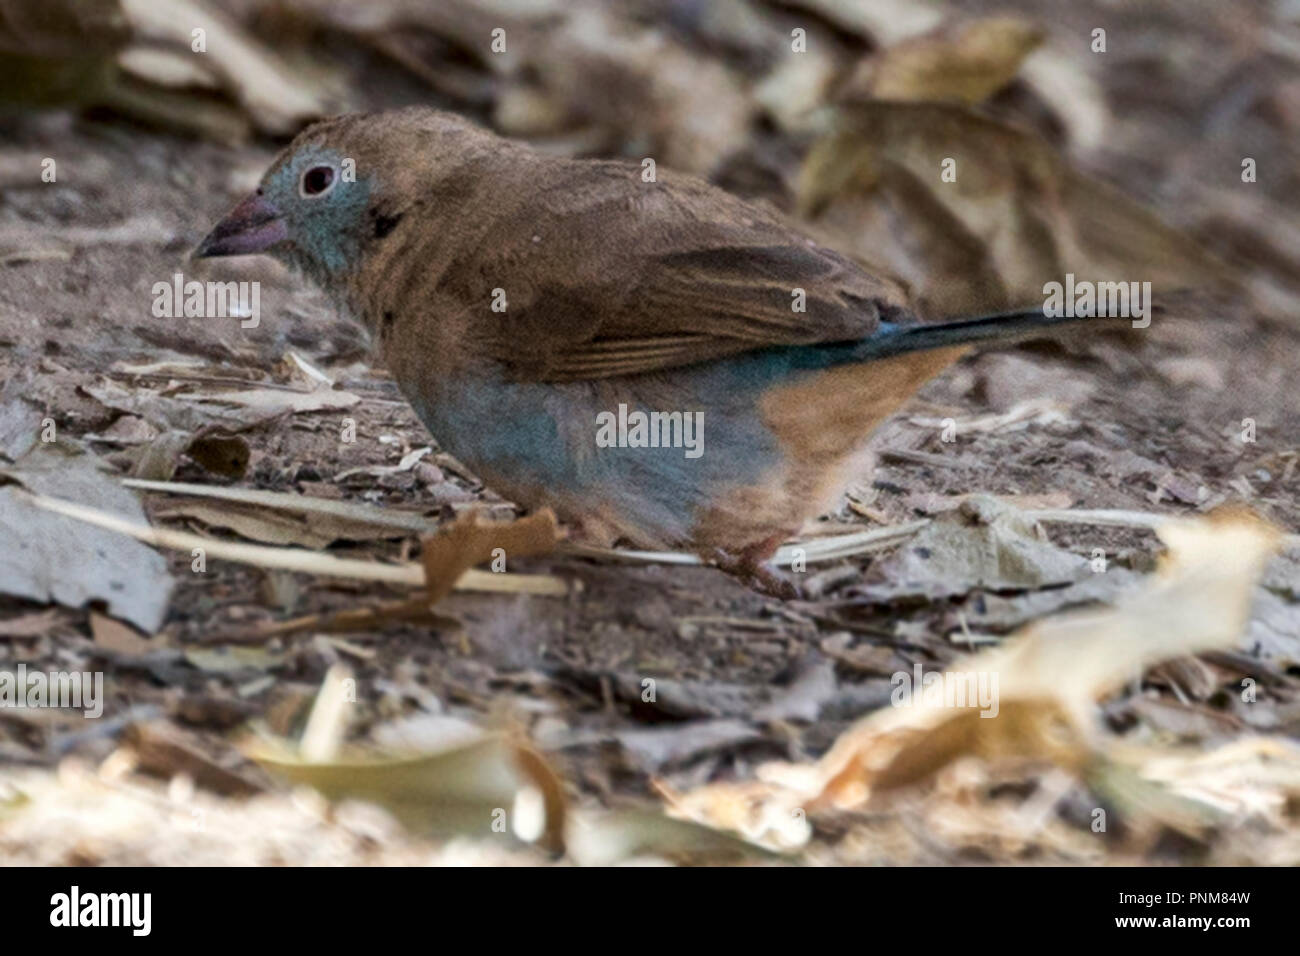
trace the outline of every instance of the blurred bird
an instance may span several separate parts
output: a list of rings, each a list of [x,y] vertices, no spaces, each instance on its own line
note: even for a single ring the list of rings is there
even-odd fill
[[[651,177],[640,164],[558,158],[503,139],[452,114],[414,108],[326,120],[304,130],[272,165],[259,187],[212,230],[195,253],[201,257],[267,253],[302,271],[368,328],[400,388],[435,437],[493,487],[528,507],[548,505],[592,543],[688,549],[761,589],[788,597],[795,590],[766,564],[783,540],[833,504],[857,468],[869,432],[973,342],[1022,337],[1065,322],[1034,311],[935,325],[920,324],[901,287],[808,238],[781,217],[692,177],[663,172]]]

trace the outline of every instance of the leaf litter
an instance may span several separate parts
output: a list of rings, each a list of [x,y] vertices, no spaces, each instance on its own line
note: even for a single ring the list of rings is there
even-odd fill
[[[170,276],[196,218],[219,215],[269,154],[265,142],[238,152],[239,174],[202,142],[176,149],[133,133],[120,145],[77,120],[25,121],[14,149],[0,150],[0,178],[18,213],[0,256],[21,297],[0,280],[0,338],[20,355],[0,360],[0,453],[21,457],[47,414],[138,478],[152,519],[205,532],[144,527],[144,510],[109,524],[170,544],[176,597],[160,631],[129,632],[113,610],[41,609],[22,599],[0,613],[2,646],[25,656],[102,654],[112,680],[194,735],[137,760],[122,728],[156,719],[125,710],[92,736],[62,735],[59,778],[10,773],[0,843],[14,857],[47,861],[540,862],[519,840],[429,841],[418,794],[513,767],[508,746],[440,782],[458,725],[493,726],[503,708],[554,764],[571,800],[563,844],[573,862],[762,860],[744,793],[768,789],[764,761],[814,767],[852,737],[851,721],[889,699],[892,674],[957,667],[962,651],[1058,612],[1117,614],[1148,591],[1153,528],[1241,498],[1295,532],[1288,454],[1285,355],[1295,339],[1252,314],[1292,316],[1295,286],[1272,214],[1291,199],[1215,185],[1216,143],[1233,141],[1128,110],[1131,55],[1115,50],[1103,75],[1064,26],[1017,14],[1015,24],[906,3],[677,5],[666,33],[620,10],[463,0],[442,9],[379,0],[344,16],[331,4],[292,0],[293,29],[257,4],[217,24],[249,69],[239,77],[173,54],[182,38],[142,17],[86,33],[74,19],[34,45],[48,92],[224,142],[294,124],[314,110],[415,82],[451,105],[562,153],[665,157],[779,209],[816,208],[814,227],[848,253],[885,253],[935,312],[1016,300],[1052,269],[1149,271],[1171,286],[1217,274],[1224,253],[1247,276],[1252,308],[1155,325],[1140,342],[1018,350],[1002,371],[957,366],[891,424],[880,463],[845,504],[781,551],[781,565],[816,564],[817,594],[783,607],[739,591],[683,557],[559,548],[506,571],[467,575],[499,588],[526,581],[563,600],[521,596],[503,618],[497,596],[454,591],[431,610],[415,540],[474,507],[504,519],[515,513],[436,449],[403,468],[386,445],[340,446],[331,431],[342,413],[411,452],[428,440],[385,378],[365,368],[357,338],[278,272],[264,277],[276,324],[251,331],[146,327],[121,274]],[[982,721],[1017,729],[987,741],[946,725],[899,751],[899,786],[847,775],[871,806],[768,817],[771,845],[802,847],[800,859],[854,862],[1017,860],[1044,849],[1059,859],[1151,862],[1160,846],[1136,831],[1174,827],[1194,836],[1204,860],[1288,863],[1297,855],[1288,806],[1297,692],[1290,675],[1300,584],[1293,558],[1269,563],[1241,642],[1158,664],[1104,699],[1101,745],[1050,706]],[[341,655],[354,665],[363,700],[339,750],[364,761],[415,761],[417,784],[379,772],[367,805],[337,789],[333,805],[277,785],[235,803],[203,766],[258,770],[213,736],[252,717],[267,720],[296,764],[298,723]],[[717,781],[733,781],[730,831],[666,817],[646,796],[661,792],[671,807]],[[929,187],[935,147],[956,135],[984,147],[955,158],[994,201]],[[1274,62],[1256,61],[1258,106],[1215,105],[1219,117],[1285,116]],[[26,170],[54,136],[78,182],[36,192]],[[34,282],[52,315],[104,316],[33,336],[26,302]],[[475,38],[507,12],[515,38],[511,57],[483,57]],[[1122,820],[1123,839],[1098,840],[1077,808],[1102,803]],[[328,36],[380,78],[360,84],[318,45]],[[70,804],[95,839],[49,839]],[[938,574],[913,549],[929,540],[960,555]],[[330,550],[315,557],[233,541],[261,537]],[[1250,55],[1258,40],[1243,33],[1241,46],[1211,45],[1206,62]],[[1258,448],[1231,438],[1245,415],[1262,421]],[[1161,191],[1193,180],[1199,201],[1172,207]],[[212,574],[189,572],[192,547],[214,548]],[[791,26],[809,30],[809,55],[788,57]],[[935,421],[958,423],[958,446],[937,443]],[[1257,841],[1222,813],[1268,823]],[[252,39],[270,29],[283,38],[273,56]],[[602,107],[585,96],[593,88],[620,91]],[[121,165],[138,167],[137,185],[121,189]],[[448,560],[435,575],[441,592],[458,566]],[[1246,677],[1258,684],[1258,701],[1239,701]],[[999,518],[982,494],[1020,510]],[[1195,82],[1168,94],[1182,101],[1201,94]],[[1144,202],[1163,208],[1175,229],[1148,214]],[[230,197],[196,185],[230,180]],[[1136,183],[1133,199],[1102,182]],[[263,104],[251,86],[285,94]],[[132,828],[167,838],[133,842]],[[228,442],[193,447],[205,432]],[[77,512],[100,522],[111,508]]]

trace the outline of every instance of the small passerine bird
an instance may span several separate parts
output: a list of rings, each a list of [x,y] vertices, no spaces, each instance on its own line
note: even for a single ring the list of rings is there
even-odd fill
[[[558,158],[496,136],[453,114],[416,108],[330,119],[305,129],[279,156],[256,190],[214,227],[195,254],[202,257],[266,253],[302,271],[369,330],[401,390],[438,441],[500,492],[529,507],[550,506],[590,542],[687,549],[767,590],[790,590],[765,564],[780,543],[833,504],[850,478],[871,430],[972,342],[1018,338],[1062,321],[1034,311],[937,325],[919,324],[901,287],[807,237],[782,217],[695,178],[631,163]]]

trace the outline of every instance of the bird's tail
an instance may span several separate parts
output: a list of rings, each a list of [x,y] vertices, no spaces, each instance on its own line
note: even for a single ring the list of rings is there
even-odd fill
[[[877,359],[906,353],[986,342],[1007,342],[1048,336],[1059,330],[1091,323],[1102,329],[1115,330],[1131,320],[1100,316],[1049,316],[1040,308],[930,324],[897,324],[883,321],[877,333],[853,346],[852,357],[854,361]]]

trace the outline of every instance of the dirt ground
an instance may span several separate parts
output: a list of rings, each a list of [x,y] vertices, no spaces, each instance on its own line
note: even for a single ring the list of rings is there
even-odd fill
[[[164,623],[144,650],[113,649],[91,631],[91,609],[56,607],[42,633],[0,639],[0,659],[44,668],[78,666],[106,671],[106,714],[89,732],[80,720],[0,711],[0,751],[7,787],[37,809],[0,811],[0,855],[30,863],[237,862],[542,862],[536,850],[401,834],[383,815],[326,810],[270,781],[230,741],[251,720],[289,737],[298,733],[327,669],[342,661],[356,675],[358,704],[349,738],[366,742],[385,724],[435,713],[524,728],[548,758],[577,806],[653,806],[657,792],[750,778],[761,762],[816,758],[860,715],[888,701],[893,672],[942,666],[1040,616],[1099,599],[1087,583],[916,598],[879,576],[893,548],[809,567],[805,599],[784,603],[750,591],[714,569],[555,556],[525,560],[509,570],[558,576],[571,586],[566,597],[455,592],[436,607],[437,620],[249,640],[259,624],[375,605],[407,595],[402,587],[267,571],[216,559],[195,575],[188,552],[164,551],[175,584]],[[928,386],[874,437],[879,461],[805,537],[817,537],[951,514],[957,496],[986,493],[1027,508],[1105,509],[1189,517],[1240,502],[1290,534],[1300,533],[1300,329],[1296,239],[1300,234],[1300,73],[1295,45],[1258,66],[1218,50],[1209,68],[1195,66],[1216,25],[1182,22],[1118,35],[1150,50],[1095,73],[1115,118],[1107,143],[1075,158],[1081,167],[1123,189],[1226,260],[1250,263],[1250,295],[1174,302],[1145,332],[990,350],[966,358]],[[281,415],[238,431],[251,453],[240,486],[369,503],[446,521],[484,503],[500,518],[516,512],[443,451],[455,436],[429,436],[382,368],[372,367],[366,337],[298,278],[256,260],[203,268],[186,258],[201,236],[257,178],[276,151],[267,138],[229,147],[95,113],[61,110],[4,118],[0,143],[0,410],[16,400],[125,473],[136,463],[135,416],[101,400],[109,383],[127,392],[178,384],[298,386],[286,356],[292,351],[361,399],[350,409]],[[1263,638],[1202,660],[1202,684],[1152,672],[1104,706],[1112,731],[1211,742],[1252,734],[1300,735],[1300,583],[1270,587],[1278,606]],[[1043,831],[1012,847],[980,836],[936,835],[905,807],[823,821],[808,858],[826,862],[1099,861],[1097,854]],[[153,317],[151,286],[176,274],[262,280],[261,325]],[[1101,548],[1113,569],[1146,575],[1161,547],[1149,530],[1084,522],[1043,524],[1050,543],[1085,559]],[[141,722],[164,724],[230,779],[197,771],[199,795],[179,794],[165,754],[121,773],[104,769]],[[1159,839],[1111,850],[1113,860],[1266,862],[1264,847],[1238,834],[1230,842]],[[789,206],[765,187],[761,147],[751,144],[714,176],[731,187]],[[329,544],[332,555],[409,561],[418,543],[410,536]],[[165,517],[173,496],[145,495],[154,523],[236,541],[239,536],[192,517]],[[1247,709],[1231,693],[1243,673],[1262,675],[1271,703]],[[232,484],[187,457],[171,480]],[[45,611],[35,603],[0,595],[0,618],[15,620]],[[1082,788],[1063,785],[1057,818],[1084,816]],[[982,799],[1023,804],[1030,798],[990,776]],[[43,156],[58,157],[58,183],[23,180]],[[1241,198],[1240,156],[1258,156],[1260,180]],[[428,444],[434,451],[407,471],[376,472]],[[647,676],[664,688],[654,705],[640,697]],[[959,422],[957,441],[943,442],[936,420]],[[343,418],[356,419],[356,442],[339,441]],[[185,807],[202,807],[209,824],[196,830]],[[1157,69],[1155,57],[1176,40],[1178,53]],[[1255,442],[1241,441],[1244,419],[1253,421]]]

